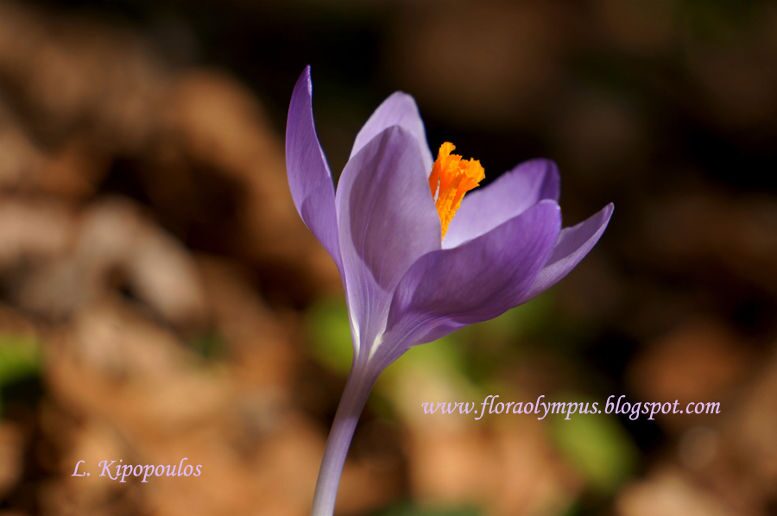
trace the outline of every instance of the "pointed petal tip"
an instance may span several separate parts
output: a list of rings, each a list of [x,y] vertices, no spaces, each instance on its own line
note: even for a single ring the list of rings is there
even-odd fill
[[[612,215],[614,212],[614,202],[610,202],[604,206],[598,213],[602,220],[602,225],[606,228]]]
[[[312,88],[311,69],[310,65],[306,65],[303,70],[300,74],[296,82],[295,87],[295,91],[299,90],[299,88],[304,84],[307,88],[308,95],[312,94]]]
[[[542,207],[543,210],[547,210],[548,213],[553,215],[557,217],[559,225],[561,222],[561,208],[557,201],[553,199],[542,199],[534,206],[537,208]],[[533,208],[529,208],[530,211]]]
[[[614,211],[614,203],[610,202],[603,207],[598,211],[591,215],[586,219],[572,226],[563,228],[565,232],[579,231],[586,227],[591,235],[597,235],[598,233],[597,239],[601,236],[607,227]]]
[[[536,204],[539,205],[545,205],[550,206],[558,210],[561,210],[560,206],[556,200],[552,199],[542,199]]]
[[[408,100],[414,103],[415,105],[415,100],[413,96],[410,94],[404,91],[400,90],[397,90],[392,93],[387,99],[399,99]]]
[[[614,202],[609,202],[601,211],[603,220],[602,224],[603,228],[602,229],[602,233],[606,229],[612,216],[614,212]]]
[[[597,212],[575,225],[564,229],[565,232],[587,234],[591,241],[593,246],[603,234],[607,227],[614,211],[614,203],[610,202]]]
[[[598,212],[574,226],[568,227],[561,230],[557,243],[548,261],[538,275],[525,300],[529,299],[550,288],[563,278],[577,266],[596,244],[605,232],[614,209],[614,203],[608,203]]]

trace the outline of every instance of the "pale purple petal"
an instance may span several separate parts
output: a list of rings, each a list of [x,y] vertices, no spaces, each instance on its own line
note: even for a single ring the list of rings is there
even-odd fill
[[[286,161],[288,180],[294,203],[303,221],[328,251],[340,268],[341,261],[338,240],[335,204],[334,187],[330,171],[316,134],[312,108],[312,85],[310,77],[310,67],[306,67],[295,85],[289,108],[286,131]]]
[[[421,257],[408,271],[397,286],[389,314],[386,340],[389,345],[402,347],[430,341],[441,337],[460,327],[492,318],[517,305],[524,299],[536,276],[549,257],[560,231],[560,210],[555,201],[545,200],[490,231],[456,248],[439,250]]]
[[[566,276],[588,253],[594,246],[605,231],[615,206],[611,202],[601,210],[576,226],[565,228],[561,231],[559,238],[548,261],[537,276],[528,294],[527,299],[536,295],[551,287]]]
[[[341,177],[336,195],[341,249],[346,287],[354,334],[362,347],[369,346],[385,323],[391,296],[396,284],[413,262],[426,253],[440,248],[440,223],[427,183],[422,159],[414,137],[403,128],[394,125],[380,133],[362,148],[347,164]]]
[[[514,217],[544,199],[558,200],[560,179],[556,164],[550,160],[536,159],[523,163],[501,176],[488,186],[474,191],[465,196],[460,208],[450,225],[443,242],[443,248],[453,248],[492,229],[502,223]]]
[[[433,162],[426,137],[425,129],[416,104],[411,96],[402,92],[395,92],[386,99],[373,113],[356,136],[351,156],[353,156],[372,139],[386,128],[393,126],[400,126],[410,133],[417,140],[423,161],[423,167],[428,178]]]

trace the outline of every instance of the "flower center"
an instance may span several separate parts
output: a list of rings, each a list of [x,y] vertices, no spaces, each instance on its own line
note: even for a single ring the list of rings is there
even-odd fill
[[[441,238],[444,238],[450,223],[460,206],[464,196],[467,192],[478,186],[485,176],[484,169],[478,160],[465,160],[459,155],[450,153],[456,148],[451,142],[444,142],[440,147],[429,178],[429,183],[431,191],[441,223]]]

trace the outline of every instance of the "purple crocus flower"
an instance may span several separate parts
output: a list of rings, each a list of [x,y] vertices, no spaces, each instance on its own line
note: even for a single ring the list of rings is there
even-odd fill
[[[444,142],[435,161],[426,142],[424,126],[413,98],[401,92],[393,93],[375,111],[356,136],[350,157],[335,189],[330,171],[316,134],[312,109],[312,85],[308,66],[295,85],[289,109],[286,133],[286,159],[291,194],[301,218],[331,255],[340,272],[347,298],[354,351],[352,368],[333,423],[319,475],[313,506],[314,516],[332,515],[340,476],[355,427],[373,384],[382,370],[412,346],[436,340],[463,326],[491,319],[545,291],[570,272],[592,248],[604,232],[613,210],[612,203],[577,226],[562,229],[559,205],[559,176],[555,163],[539,159],[522,163],[484,188],[463,197],[484,178],[481,163],[452,154],[453,145]]]

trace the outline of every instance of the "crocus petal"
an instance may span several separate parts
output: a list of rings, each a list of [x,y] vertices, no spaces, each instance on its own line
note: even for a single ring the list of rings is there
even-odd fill
[[[433,159],[427,141],[424,125],[413,97],[403,92],[395,92],[386,99],[372,114],[357,135],[351,153],[351,158],[363,147],[378,134],[387,128],[395,125],[403,128],[416,138],[423,161],[423,166],[427,176],[431,170]]]
[[[498,178],[490,185],[472,192],[465,197],[459,210],[449,227],[443,243],[443,248],[451,248],[485,233],[529,208],[544,199],[558,200],[560,180],[556,163],[545,159],[535,159],[521,164]]]
[[[370,346],[378,334],[384,327],[392,292],[400,278],[417,258],[440,247],[440,224],[426,179],[423,161],[414,137],[402,127],[392,126],[381,132],[361,149],[346,165],[340,180],[336,195],[341,249],[346,287],[355,340],[359,341],[359,347]]]
[[[598,241],[606,229],[614,208],[614,204],[610,203],[594,215],[575,226],[563,229],[548,261],[535,279],[534,283],[528,293],[527,298],[528,299],[550,288],[567,275],[588,253]]]
[[[286,132],[286,162],[288,179],[292,197],[298,212],[304,222],[330,254],[340,268],[341,262],[337,231],[334,186],[329,168],[315,130],[312,107],[312,85],[310,77],[310,67],[306,67],[296,83],[292,96],[288,114]]]
[[[517,305],[524,299],[536,276],[549,257],[560,231],[560,210],[555,201],[545,200],[483,235],[453,249],[444,249],[424,255],[408,271],[397,286],[389,313],[386,341],[395,346],[404,347],[437,339],[462,326],[490,319]]]

